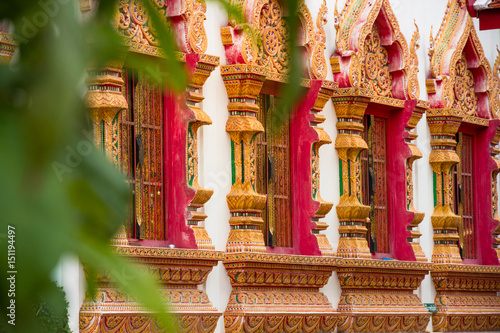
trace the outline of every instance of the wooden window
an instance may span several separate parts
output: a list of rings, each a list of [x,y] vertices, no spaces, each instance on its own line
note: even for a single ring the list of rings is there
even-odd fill
[[[366,224],[368,229],[367,238],[372,253],[390,253],[388,210],[387,193],[387,183],[386,158],[387,154],[386,135],[387,122],[385,118],[378,117],[371,115],[364,115],[364,128],[363,137],[368,145],[368,150],[361,153],[362,202],[363,204],[372,207],[369,216],[370,222]]]
[[[460,159],[460,163],[454,167],[454,177],[455,181],[454,192],[454,212],[462,217],[462,225],[459,231],[460,237],[460,242],[461,254],[463,259],[476,259],[476,250],[474,218],[473,172],[473,152],[474,136],[462,133],[456,134],[457,148],[457,153]]]
[[[267,204],[263,212],[264,226],[264,237],[268,246],[287,247],[292,247],[291,202],[291,195],[289,133],[289,123],[284,124],[279,132],[272,133],[271,128],[271,118],[276,109],[277,98],[269,95],[260,95],[259,101],[260,107],[260,111],[257,115],[258,120],[262,123],[265,131],[256,137],[256,192],[268,195]]]
[[[129,238],[155,240],[165,240],[166,234],[165,230],[164,169],[163,159],[164,153],[164,133],[163,120],[164,114],[163,91],[161,86],[149,82],[143,75],[131,70],[126,70],[126,86],[125,93],[128,101],[129,109],[122,111],[120,119],[120,135],[122,166],[131,188],[131,192],[127,233]]]

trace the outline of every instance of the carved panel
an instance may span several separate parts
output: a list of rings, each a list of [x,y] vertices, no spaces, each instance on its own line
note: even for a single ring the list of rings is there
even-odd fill
[[[417,289],[430,268],[432,264],[409,262],[396,262],[376,260],[344,259],[338,261],[337,274],[342,291],[338,307],[340,314],[340,321],[338,325],[338,332],[423,332],[430,319],[430,314],[425,308],[418,297],[412,292]]]
[[[434,265],[434,269],[431,274],[437,292],[435,300],[437,307],[437,313],[433,314],[433,325],[434,331],[496,331],[500,329],[500,298],[497,293],[500,289],[500,268],[491,266],[480,266],[448,264],[449,265]]]
[[[208,275],[212,269],[222,257],[222,252],[127,246],[118,246],[114,248],[117,254],[130,257],[160,282],[160,292],[165,302],[169,304],[169,310],[172,314],[173,325],[178,332],[213,332],[216,326],[217,321],[221,314],[212,304],[204,291],[200,290],[199,286],[205,282]],[[107,272],[103,271],[97,277],[97,286],[95,295],[87,294],[80,312],[80,332],[115,332],[119,331],[134,332],[164,332],[165,328],[141,306],[134,299],[117,289],[110,279]]]
[[[309,332],[313,331],[330,332],[334,330],[337,322],[337,315],[327,297],[318,290],[326,284],[334,269],[335,259],[326,257],[315,257],[272,254],[226,254],[224,262],[233,289],[224,316],[224,321],[226,332],[246,332],[250,331],[269,332]]]

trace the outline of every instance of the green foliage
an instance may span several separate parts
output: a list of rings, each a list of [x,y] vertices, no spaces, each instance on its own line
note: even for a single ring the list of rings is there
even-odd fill
[[[68,323],[68,308],[69,304],[65,298],[65,294],[62,288],[56,286],[54,282],[49,296],[58,298],[55,302],[49,302],[45,299],[41,298],[34,300],[32,308],[34,314],[39,323],[39,332],[56,333],[71,333]],[[61,304],[65,305],[61,308],[54,308],[50,303]]]
[[[55,0],[51,1],[25,0],[0,4],[0,15],[13,23],[18,43],[16,57],[10,66],[0,66],[0,189],[0,247],[2,254],[7,252],[8,226],[15,227],[15,268],[10,270],[5,255],[0,258],[0,323],[7,332],[39,332],[39,323],[33,315],[30,300],[42,296],[53,310],[65,307],[64,298],[52,297],[51,274],[63,254],[74,253],[93,273],[105,266],[121,288],[155,312],[165,314],[165,306],[152,277],[140,270],[132,268],[126,260],[113,254],[108,244],[110,239],[125,219],[128,188],[122,176],[93,145],[89,123],[82,97],[87,66],[104,64],[118,57],[123,50],[121,39],[110,24],[114,5],[114,1],[101,1],[99,13],[84,24],[79,24],[78,1]],[[5,310],[12,298],[15,302],[15,326],[8,323]],[[8,296],[10,285],[8,271],[16,269],[14,295]],[[165,54],[175,54],[171,47]]]
[[[50,277],[62,256],[73,253],[83,262],[89,271],[88,287],[92,293],[94,273],[105,267],[120,288],[158,314],[165,323],[169,323],[164,303],[151,276],[133,266],[125,259],[113,254],[109,245],[110,239],[125,219],[128,188],[121,174],[93,145],[92,132],[82,99],[86,71],[90,65],[98,68],[124,55],[123,43],[112,25],[116,1],[100,0],[97,14],[81,23],[77,0],[21,0],[0,2],[0,17],[10,21],[13,25],[18,44],[15,58],[10,66],[0,65],[0,230],[0,253],[7,253],[9,225],[15,229],[15,268],[8,267],[7,256],[2,255],[0,261],[0,327],[3,332],[40,332],[40,319],[33,315],[32,299],[44,299],[42,310],[48,317],[47,325],[54,326],[67,306],[66,300],[54,288]],[[149,17],[160,33],[159,40],[165,55],[159,75],[166,85],[177,91],[182,91],[187,83],[186,73],[182,65],[175,60],[175,45],[173,37],[160,23],[162,19],[157,13]],[[292,46],[290,79],[296,83],[302,72],[299,65],[299,55]],[[158,63],[130,55],[128,62],[143,70]],[[298,85],[289,84],[284,92],[284,103],[290,105],[293,98],[297,98]],[[6,309],[13,298],[15,302],[15,326],[9,324]],[[297,15],[291,15],[289,24],[292,29],[291,40],[296,40]],[[7,296],[11,286],[8,270],[15,270],[14,296]],[[224,0],[218,0],[239,21],[242,16]],[[295,1],[289,0],[289,12],[295,12]]]

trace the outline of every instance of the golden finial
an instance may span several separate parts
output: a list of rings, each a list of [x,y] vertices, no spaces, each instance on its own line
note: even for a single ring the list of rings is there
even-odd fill
[[[432,59],[432,57],[434,53],[434,49],[435,45],[434,46],[435,41],[433,37],[433,27],[431,24],[431,28],[429,42],[429,55]]]
[[[334,26],[337,31],[338,31],[340,23],[340,18],[337,7],[338,0],[335,1],[334,14]]]

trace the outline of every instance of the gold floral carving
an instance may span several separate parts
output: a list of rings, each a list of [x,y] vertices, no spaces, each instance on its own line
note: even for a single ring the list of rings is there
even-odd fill
[[[199,289],[199,285],[203,284],[212,269],[222,257],[222,252],[145,247],[119,246],[114,248],[118,254],[130,257],[160,282],[160,293],[171,311],[174,326],[178,332],[213,332],[220,314],[209,300],[205,292]],[[98,273],[96,291],[94,295],[87,294],[80,312],[80,332],[115,332],[119,331],[134,332],[164,332],[164,329],[150,313],[139,305],[134,299],[118,290],[110,279],[108,274],[105,270]]]
[[[262,66],[266,68],[267,80],[286,82],[290,64],[289,53],[289,33],[282,6],[279,0],[260,0],[252,4],[252,8],[248,8],[245,14],[250,27],[242,25],[237,25],[235,18],[230,18],[229,25],[221,28],[221,38],[224,45],[233,45],[234,39],[234,34],[243,34],[240,52],[244,64]],[[327,8],[324,0],[321,6],[316,21],[316,31],[314,26],[313,19],[308,8],[303,0],[298,0],[297,13],[301,20],[303,35],[298,38],[299,46],[303,46],[307,52],[307,66],[309,77],[313,79],[322,79],[326,78],[327,66],[324,54],[326,37],[324,29],[326,22]],[[233,5],[245,11],[245,3],[240,1],[232,0]]]
[[[180,32],[177,36],[179,46],[181,51],[187,53],[205,53],[207,46],[207,40],[204,25],[206,6],[205,1],[195,0],[185,0],[180,3],[175,3],[174,1],[154,0],[155,7],[163,18],[165,24],[169,29],[173,29]],[[118,4],[119,9],[115,19],[115,24],[119,32],[131,42],[134,46],[131,50],[137,49],[142,50],[149,50],[153,52],[157,51],[158,41],[154,27],[151,27],[151,23],[148,17],[145,6],[139,0],[121,0]]]
[[[380,35],[377,27],[373,24],[372,31],[367,36],[364,45],[365,54],[364,55],[364,62],[360,65],[361,79],[360,86],[366,89],[373,90],[375,94],[381,96],[392,97],[392,75],[389,71],[389,57],[387,49],[381,45]]]
[[[454,87],[454,92],[455,96],[454,101],[455,101],[453,107],[461,110],[464,114],[469,116],[476,115],[477,105],[477,99],[474,90],[474,78],[471,70],[467,66],[467,61],[464,54],[457,62],[455,66],[455,73],[454,78],[455,82]]]

